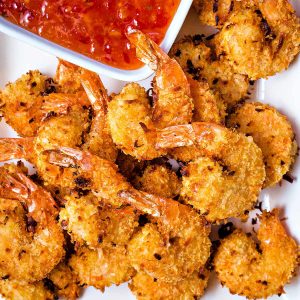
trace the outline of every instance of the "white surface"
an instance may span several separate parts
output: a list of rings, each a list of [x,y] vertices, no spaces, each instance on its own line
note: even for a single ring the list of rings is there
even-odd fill
[[[289,70],[267,80],[259,81],[256,91],[253,96],[253,98],[272,105],[288,116],[292,122],[299,142],[300,132],[300,86],[299,82],[300,74],[300,58],[289,69]],[[56,66],[56,58],[6,36],[0,33],[0,88],[8,81],[12,81],[30,69],[38,69],[47,74],[53,74]],[[300,243],[300,160],[298,159],[292,173],[298,179],[292,184],[285,182],[280,186],[263,191],[260,197],[264,202],[264,207],[268,208],[279,207],[284,208],[284,215],[288,218],[286,223],[292,235]],[[88,300],[129,300],[134,298],[128,289],[126,284],[121,286],[108,288],[104,294],[90,287],[84,294],[83,299]],[[206,300],[231,300],[245,299],[242,297],[230,295],[226,288],[222,288],[214,277],[210,281],[208,289],[206,293],[201,299]],[[279,297],[275,296],[270,299],[274,300],[276,299],[285,300],[296,300],[300,299],[300,278],[298,275],[285,289],[287,293]],[[200,33],[195,16],[191,13],[188,18],[181,33]],[[109,92],[118,92],[125,83],[116,80],[101,76]],[[13,136],[13,132],[2,122],[0,125],[0,137],[9,136]],[[150,79],[141,82],[145,87],[149,87]],[[297,0],[296,7],[300,13],[300,0]]]
[[[146,66],[140,68],[136,70],[127,71],[112,67],[92,59],[73,51],[58,45],[28,31],[16,25],[11,23],[0,16],[0,31],[20,40],[36,47],[73,63],[91,70],[98,73],[103,74],[121,80],[130,80],[128,81],[140,80],[148,77],[154,72]],[[192,0],[183,0],[180,4],[161,45],[164,50],[169,51],[182,25],[192,3]]]

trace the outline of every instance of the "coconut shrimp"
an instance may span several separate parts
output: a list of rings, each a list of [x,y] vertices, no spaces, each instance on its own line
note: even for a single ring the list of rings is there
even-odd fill
[[[96,250],[92,250],[86,247],[80,247],[70,260],[70,265],[78,277],[81,285],[90,285],[103,291],[107,287],[113,284],[119,285],[120,284],[128,281],[135,273],[134,269],[130,265],[127,255],[126,247],[122,246],[116,246],[112,248],[103,248]]]
[[[216,37],[216,51],[218,55],[225,56],[229,61],[236,72],[247,75],[253,80],[261,78],[266,78],[286,69],[295,58],[300,50],[300,23],[292,6],[288,0],[266,0],[262,1],[258,1],[254,7],[242,9],[232,14],[219,33]]]
[[[210,231],[210,227],[204,218],[198,214],[192,209],[173,200],[156,196],[142,192],[131,190],[133,191],[123,191],[119,194],[124,200],[142,212],[148,214],[152,221],[144,226],[133,236],[128,245],[128,254],[131,264],[138,272],[143,271],[155,278],[168,282],[176,282],[204,266],[209,256],[211,243],[208,237]]]
[[[256,0],[217,0],[213,1],[209,0],[193,0],[193,4],[196,10],[199,15],[199,19],[202,24],[204,24],[219,28],[222,28],[224,24],[233,13],[242,9],[243,8],[252,6]]]
[[[156,128],[163,128],[169,126],[189,123],[192,119],[193,107],[193,102],[191,98],[189,83],[183,71],[177,62],[162,51],[158,45],[140,31],[136,30],[133,30],[126,34],[130,41],[136,48],[136,53],[138,58],[145,63],[156,72],[156,76],[154,80],[153,87],[155,97],[152,115],[152,119]]]
[[[187,277],[176,283],[170,283],[162,281],[156,278],[153,278],[144,272],[138,272],[133,278],[129,286],[132,292],[134,293],[138,300],[190,300],[199,299],[204,293],[208,283],[209,275],[209,271],[205,270],[204,272],[195,272]]]
[[[236,128],[236,130],[245,134],[253,137],[254,141],[261,149],[263,154],[266,170],[266,179],[264,185],[264,187],[272,186],[279,182],[290,169],[295,159],[298,147],[295,139],[295,135],[291,125],[287,118],[272,107],[258,102],[251,102],[240,105],[229,117],[227,123],[231,127]]]
[[[132,83],[125,86],[121,92],[121,93],[112,97],[112,101],[108,105],[108,120],[112,137],[115,144],[126,154],[131,155],[139,160],[151,160],[166,154],[166,150],[155,150],[156,134],[156,128],[151,118],[151,109],[145,89],[135,83]]]
[[[55,300],[57,296],[45,286],[44,282],[40,281],[39,282],[31,283],[24,282],[17,280],[2,279],[0,282],[0,296],[4,296],[4,299],[11,300],[18,300],[16,299],[29,300],[35,299],[42,300]]]
[[[265,178],[265,170],[262,153],[260,149],[253,141],[252,137],[248,137],[219,125],[199,122],[188,125],[175,126],[161,130],[157,145],[158,147],[166,149],[177,147],[173,152],[177,159],[192,161],[182,170],[183,178],[182,183],[181,196],[184,201],[200,211],[208,220],[213,222],[225,219],[231,217],[240,217],[245,213],[252,209],[256,202],[264,182]]]
[[[196,80],[202,82],[202,81],[206,82],[216,98],[217,106],[221,109],[224,103],[230,106],[235,104],[242,99],[246,97],[249,87],[249,81],[248,77],[237,73],[226,59],[222,56],[218,57],[215,53],[215,38],[211,39],[208,43],[203,36],[199,35],[185,37],[174,44],[169,54],[172,57],[177,60],[180,65],[186,73],[191,75]],[[221,115],[224,114],[225,107],[221,111]]]
[[[0,269],[1,278],[6,277],[10,279],[26,281],[31,283],[43,279],[60,261],[64,255],[64,236],[60,227],[56,220],[58,213],[55,202],[50,194],[30,180],[26,175],[13,165],[6,165],[0,169],[0,216],[1,220],[0,227],[1,235],[0,254],[1,258]],[[11,240],[15,241],[12,246]]]
[[[67,261],[64,261],[57,265],[51,272],[44,281],[45,286],[51,290],[59,297],[70,300],[75,300],[79,298],[80,292],[80,288],[78,279],[76,275],[72,269]]]
[[[78,245],[88,245],[89,248],[94,249],[102,247],[110,247],[113,245],[125,245],[132,235],[136,227],[138,227],[139,214],[132,208],[128,206],[117,208],[112,208],[99,201],[92,193],[88,193],[87,195],[73,192],[71,195],[65,197],[66,201],[65,206],[60,212],[60,222],[62,226],[69,234],[74,242]]]
[[[135,188],[139,190],[157,195],[162,197],[169,198],[173,198],[179,195],[181,187],[181,183],[175,172],[171,170],[171,169],[164,165],[153,164],[148,166],[144,170],[141,175],[137,175],[133,178],[132,183]]]
[[[43,115],[41,109],[43,102],[44,96],[56,92],[56,86],[52,78],[42,75],[39,71],[30,71],[17,80],[13,83],[9,83],[0,93],[0,110],[5,118],[7,123],[13,127],[21,136],[25,136],[27,137],[35,135],[40,125]]]
[[[229,289],[231,293],[245,296],[251,299],[266,298],[272,295],[284,293],[284,285],[290,281],[298,264],[299,249],[296,243],[287,233],[280,221],[279,216],[279,212],[277,209],[270,212],[263,212],[261,219],[261,224],[257,236],[260,243],[257,246],[252,238],[247,236],[246,234],[239,230],[234,231],[231,235],[224,239],[219,247],[214,259],[214,264],[217,275],[220,281]]]

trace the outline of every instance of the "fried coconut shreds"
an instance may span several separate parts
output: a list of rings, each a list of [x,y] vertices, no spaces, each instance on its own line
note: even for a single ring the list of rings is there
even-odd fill
[[[93,286],[98,289],[104,291],[105,287],[108,287],[113,284],[119,285],[120,284],[128,281],[135,273],[128,260],[126,248],[123,245],[95,250],[91,250],[86,247],[79,248],[76,253],[71,258],[69,263],[72,268],[79,278],[80,284]]]
[[[134,178],[132,183],[135,188],[149,193],[155,194],[162,197],[169,198],[173,198],[177,196],[180,192],[181,187],[181,183],[175,172],[166,166],[162,165],[158,165],[154,164],[149,166],[144,170],[142,175]]]
[[[236,230],[222,241],[214,259],[214,264],[217,275],[222,284],[226,286],[232,294],[236,294],[244,296],[250,299],[255,299],[266,298],[273,295],[284,293],[284,287],[291,279],[298,264],[299,248],[295,241],[288,235],[280,221],[278,209],[271,212],[263,212],[261,219],[261,224],[257,236],[260,243],[257,245],[252,238],[248,236],[240,230]]]
[[[247,76],[236,73],[228,61],[223,56],[217,57],[214,52],[214,39],[210,40],[209,43],[205,43],[203,38],[200,34],[192,37],[190,36],[184,38],[173,45],[169,55],[177,60],[186,73],[190,74],[194,79],[202,81],[207,81],[210,89],[215,93],[220,94],[222,100],[229,105],[233,105],[242,99],[246,97],[249,86],[249,80]]]
[[[266,168],[266,179],[264,185],[264,187],[272,186],[279,182],[282,178],[290,169],[295,160],[298,147],[295,139],[295,135],[291,125],[287,118],[272,107],[258,102],[249,102],[238,106],[234,113],[229,116],[227,121],[227,125],[234,128],[238,131],[248,135],[252,136],[256,144],[261,148],[263,155]]]
[[[77,277],[67,262],[63,262],[58,265],[52,271],[45,280],[45,285],[49,287],[53,285],[54,289],[56,295],[62,299],[75,300],[79,297],[80,293],[80,289],[79,282]]]
[[[34,283],[30,283],[24,282],[17,280],[2,279],[0,282],[0,297],[3,296],[7,300],[34,300],[32,299],[40,300],[52,300],[56,299],[56,295],[50,290],[46,286],[43,281],[41,281]]]
[[[208,283],[209,275],[209,271],[206,270],[202,272],[195,272],[187,277],[176,283],[169,283],[152,277],[144,272],[140,272],[135,275],[132,280],[129,286],[131,290],[139,300],[190,300],[199,299],[204,293]]]
[[[67,196],[65,206],[60,212],[60,222],[62,226],[69,234],[74,242],[78,245],[82,245],[87,244],[90,248],[95,249],[105,246],[120,245],[125,245],[132,235],[138,224],[139,215],[133,208],[128,206],[114,209],[104,205],[91,193],[84,195],[76,195],[74,194]]]
[[[6,122],[16,130],[19,135],[26,137],[34,136],[40,126],[40,122],[43,116],[40,109],[43,101],[43,96],[56,92],[56,87],[53,80],[41,74],[38,70],[30,71],[22,76],[13,83],[9,83],[0,93],[0,111],[5,118]]]
[[[199,16],[199,19],[202,24],[209,25],[214,27],[221,28],[228,19],[233,13],[242,9],[243,8],[248,7],[254,5],[255,0],[193,0],[193,4]]]
[[[286,69],[294,59],[300,50],[300,23],[293,8],[288,0],[264,0],[259,2],[254,7],[242,9],[232,14],[224,26],[216,37],[216,52],[218,56],[226,57],[230,62],[235,71],[241,74],[248,75],[250,79],[255,80],[261,78],[266,78]]]

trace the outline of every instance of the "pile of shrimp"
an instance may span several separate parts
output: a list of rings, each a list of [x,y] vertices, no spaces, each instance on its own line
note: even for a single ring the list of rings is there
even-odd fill
[[[187,38],[172,49],[170,56],[162,51],[148,36],[137,30],[131,30],[126,35],[136,49],[137,57],[155,71],[152,88],[147,91],[137,83],[129,83],[117,94],[109,95],[97,74],[60,59],[54,78],[50,78],[37,71],[30,71],[0,91],[0,110],[4,120],[19,134],[18,138],[0,138],[0,161],[5,163],[0,170],[0,294],[7,299],[77,299],[85,287],[92,286],[104,292],[107,287],[126,283],[137,298],[151,300],[199,299],[206,291],[213,267],[221,282],[232,292],[252,298],[266,297],[283,292],[283,287],[290,281],[298,265],[299,251],[297,243],[288,234],[281,223],[278,210],[262,213],[258,237],[260,246],[238,229],[221,241],[218,249],[214,248],[211,232],[230,218],[246,220],[250,211],[255,207],[262,189],[278,184],[291,169],[297,155],[297,145],[292,127],[288,119],[271,106],[257,102],[240,102],[247,92],[251,77],[237,72],[227,60],[220,57],[214,59],[214,41],[205,41],[203,37]],[[21,158],[35,166],[36,174],[30,175]],[[15,165],[11,159],[19,160]]]

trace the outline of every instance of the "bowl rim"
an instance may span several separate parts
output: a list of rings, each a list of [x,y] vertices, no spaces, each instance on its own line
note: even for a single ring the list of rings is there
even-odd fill
[[[97,61],[77,52],[64,47],[39,36],[11,22],[0,16],[0,31],[4,33],[53,55],[90,70],[102,75],[105,75],[112,78],[124,81],[137,81],[145,79],[151,76],[154,72],[148,66],[144,66],[135,70],[124,70],[113,67]],[[160,46],[164,51],[169,52],[180,30],[192,4],[193,0],[181,0],[177,10],[170,24],[163,40]]]

